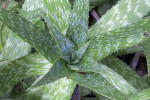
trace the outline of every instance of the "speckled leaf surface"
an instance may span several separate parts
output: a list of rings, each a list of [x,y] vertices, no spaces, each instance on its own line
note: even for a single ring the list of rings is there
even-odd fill
[[[7,25],[11,30],[25,41],[38,50],[44,57],[50,61],[52,62],[50,63],[54,63],[54,62],[60,55],[58,47],[56,42],[52,35],[48,33],[36,26],[29,22],[25,19],[13,13],[12,13],[9,11],[2,9],[0,9],[0,21]]]
[[[109,56],[107,57],[101,61],[102,63],[106,65],[114,71],[121,76],[130,84],[139,91],[141,91],[148,88],[150,86],[145,82],[147,81],[145,81],[137,75],[138,74],[134,71],[126,64],[122,61],[117,58],[116,58],[112,56]]]
[[[53,65],[52,67],[44,77],[36,84],[35,85],[34,87],[41,86],[39,85],[44,85],[50,83],[51,83],[61,78],[65,77],[69,75],[73,72],[72,70],[68,68],[66,61],[61,58],[59,58]]]
[[[111,69],[107,67],[108,66],[101,64],[103,63],[98,63],[92,59],[87,57],[86,58],[85,56],[81,62],[82,66],[81,64],[81,72],[93,72],[98,73],[104,78],[105,78],[106,81],[116,88],[116,90],[118,90],[127,97],[132,95],[136,93],[137,91],[137,89],[135,88],[130,84],[121,76]]]
[[[69,39],[78,47],[82,46],[86,41],[87,39],[88,25],[89,9],[89,0],[75,0],[75,4],[74,4],[71,16],[69,27],[67,31],[67,34],[66,34]]]
[[[25,0],[24,4],[23,5],[22,9],[29,12],[34,12],[32,16],[34,16],[41,15],[41,11],[43,8],[43,0]],[[36,11],[36,12],[35,13],[35,11]]]
[[[143,43],[136,45],[133,46],[128,48],[117,51],[111,55],[115,56],[119,56],[123,55],[130,54],[137,52],[142,52],[143,51],[143,47],[141,46],[145,43],[143,41]]]
[[[138,94],[135,95],[130,97],[129,100],[150,100],[150,89],[147,89],[143,90],[143,91],[138,93]]]
[[[4,58],[5,56],[4,60],[5,58],[10,60],[11,61],[12,61],[20,57],[24,56],[28,54],[30,50],[30,44],[29,46],[26,42],[22,41],[22,39],[17,36],[13,35],[12,31],[9,35],[4,47]]]
[[[77,84],[70,79],[68,79],[65,77],[66,78],[62,78],[52,83],[45,85],[34,88],[33,88],[30,90],[29,90],[27,94],[24,98],[28,100],[34,100],[32,99],[41,100],[70,100],[71,97],[73,92],[74,92],[74,89],[76,85]]]
[[[11,88],[19,81],[22,79],[32,76],[39,75],[45,75],[45,72],[46,74],[51,67],[53,65],[47,61],[43,56],[37,53],[38,54],[35,54],[27,56],[17,59],[14,61],[10,63],[6,66],[0,71],[0,97],[4,96],[5,93]]]
[[[71,56],[71,54],[75,51],[75,47],[69,39],[67,38],[57,30],[49,20],[45,17],[44,18],[44,19],[48,26],[55,39],[57,42],[62,56]]]
[[[148,73],[150,76],[150,40],[146,41],[145,41],[142,46],[143,48],[144,54],[145,52],[147,63]]]
[[[124,95],[111,84],[103,77],[99,74],[97,73],[87,72],[86,75],[83,75],[78,73],[74,73],[69,76],[72,80],[77,82],[77,84],[78,84],[85,87],[89,88],[94,91],[106,97],[108,97],[112,99],[121,100],[127,100],[125,96],[126,95]]]
[[[122,0],[117,4],[110,10],[91,28],[90,29],[88,33],[88,36],[91,37],[99,34],[104,33],[111,30],[117,29],[121,27],[125,26],[138,21],[145,16],[150,12],[150,0]]]
[[[71,11],[71,7],[69,1],[67,0],[43,0],[44,4],[44,8],[46,15],[56,29],[58,29],[58,31],[59,31],[63,34],[65,35],[68,27],[69,25]]]
[[[98,61],[116,51],[130,47],[131,47],[138,44],[143,42],[144,41],[148,39],[148,37],[146,36],[144,36],[144,32],[150,32],[150,27],[149,29],[150,21],[150,17],[148,17],[138,22],[131,25],[130,25],[123,27],[123,28],[108,32],[105,34],[98,35],[91,38],[90,41],[91,41],[86,53],[87,53],[87,55],[94,58],[94,60]]]

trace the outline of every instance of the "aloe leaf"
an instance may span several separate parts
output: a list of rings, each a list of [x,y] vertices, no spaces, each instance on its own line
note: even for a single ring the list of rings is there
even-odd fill
[[[128,48],[143,42],[144,41],[148,39],[148,37],[143,34],[146,32],[150,32],[149,26],[150,21],[150,17],[148,17],[138,22],[131,25],[129,25],[120,29],[108,32],[105,34],[98,35],[91,38],[90,40],[90,44],[86,52],[88,56],[93,57],[96,61],[100,60],[114,52],[115,52],[122,49]]]
[[[5,0],[7,1],[3,0],[2,5],[1,3],[0,8],[3,8],[6,3],[8,2],[8,4],[6,8],[4,9],[11,9],[18,4],[15,0],[11,0],[9,1]]]
[[[72,54],[72,60],[77,60],[79,61],[75,61],[72,63],[79,62],[80,61],[84,54],[89,45],[90,42],[88,42],[84,44],[83,43],[82,47],[81,47],[76,51]]]
[[[55,81],[59,79],[67,76],[71,74],[73,71],[67,67],[67,64],[65,60],[61,58],[60,58],[57,60],[56,61],[52,67],[46,75],[36,84],[33,86],[36,87],[42,85],[43,85],[54,82]]]
[[[149,4],[150,0],[122,0],[114,6],[112,6],[114,7],[110,10],[89,30],[88,35],[90,37],[92,37],[96,35],[104,33],[108,31],[114,30],[124,26],[126,26],[132,23],[136,22],[140,20],[150,12],[150,8]]]
[[[102,63],[106,65],[114,71],[116,72],[121,76],[130,84],[139,91],[141,91],[148,88],[149,86],[146,81],[145,81],[137,75],[138,74],[134,71],[126,64],[122,61],[117,58],[116,58],[112,56],[109,56],[107,57],[101,61]]]
[[[12,61],[16,59],[19,58],[28,54],[30,50],[30,44],[29,46],[26,42],[22,41],[22,39],[14,34],[13,36],[13,33],[10,33],[4,47],[4,54],[5,52],[4,57],[7,57],[3,59],[10,59],[8,60]]]
[[[45,12],[47,17],[56,29],[59,31],[64,35],[66,34],[67,29],[69,25],[71,10],[70,4],[68,0],[43,0],[44,8]]]
[[[54,62],[60,55],[58,47],[56,42],[52,35],[29,22],[25,19],[13,13],[11,13],[11,12],[4,9],[0,9],[0,21],[7,25],[8,27],[9,28],[14,31],[14,33],[18,35],[20,37],[25,41],[35,48],[47,59],[52,63],[54,63]]]
[[[67,31],[67,34],[66,34],[69,39],[79,48],[81,46],[86,42],[87,38],[88,23],[89,9],[89,0],[76,0],[74,5],[73,8],[73,9],[70,21],[69,27]]]
[[[102,95],[112,99],[121,100],[127,100],[125,96],[126,95],[124,95],[111,84],[103,77],[99,74],[97,73],[87,72],[86,75],[83,75],[78,73],[74,73],[68,76],[72,79],[72,80],[77,82],[77,84],[78,84],[85,87],[89,88],[94,91]]]
[[[59,48],[61,51],[62,56],[70,56],[71,58],[71,54],[75,51],[75,47],[72,43],[71,41],[58,31],[46,17],[44,17],[45,21],[46,23],[47,21],[47,24],[50,29],[50,30],[55,38],[58,44]]]
[[[137,94],[130,97],[129,100],[149,100],[150,98],[150,89],[146,89],[144,90],[141,92],[140,92]]]
[[[130,96],[136,93],[137,91],[137,89],[135,88],[130,84],[121,76],[111,69],[107,67],[108,66],[101,64],[103,63],[98,63],[92,59],[87,57],[83,58],[83,59],[81,63],[82,64],[81,66],[81,70],[79,71],[84,72],[93,72],[98,73],[104,78],[112,85],[123,94],[127,97],[128,96]]]
[[[25,0],[24,4],[23,5],[22,9],[26,11],[31,11],[41,9],[43,9],[43,0]],[[38,12],[37,11],[37,13],[38,13]]]
[[[30,100],[36,99],[37,100],[70,100],[71,97],[73,92],[74,92],[74,89],[76,85],[77,84],[70,79],[68,79],[65,77],[66,78],[62,78],[52,83],[45,85],[34,88],[30,89],[32,90],[27,91],[27,93],[23,98]]]
[[[45,75],[45,72],[46,74],[51,67],[53,65],[47,61],[43,56],[37,53],[38,54],[35,54],[28,56],[23,57],[15,60],[3,68],[0,72],[0,89],[1,87],[0,93],[0,97],[4,96],[7,91],[12,87],[19,81],[22,79],[26,79],[25,78],[37,75]]]
[[[136,45],[133,46],[128,48],[117,51],[111,55],[115,56],[119,56],[133,53],[138,52],[142,52],[143,51],[143,47],[141,46],[145,43],[143,41],[143,43]]]

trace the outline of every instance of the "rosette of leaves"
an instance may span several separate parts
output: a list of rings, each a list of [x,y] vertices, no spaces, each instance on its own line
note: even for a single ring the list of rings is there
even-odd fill
[[[0,97],[4,99],[7,98],[15,98],[31,100],[35,99],[44,100],[68,100],[70,99],[75,88],[76,84],[88,88],[101,95],[114,100],[136,100],[139,98],[148,99],[150,96],[148,95],[150,92],[148,83],[140,77],[124,63],[112,55],[111,54],[123,49],[126,49],[142,43],[148,43],[147,45],[144,45],[147,56],[149,57],[147,46],[149,41],[150,25],[150,17],[145,17],[150,11],[150,0],[122,0],[110,9],[106,14],[102,16],[98,22],[89,29],[88,28],[89,0],[75,0],[72,11],[69,0],[25,0],[22,10],[18,10],[20,15],[14,13],[14,12],[1,8],[0,11],[0,21],[10,29],[11,31],[8,36],[4,46],[2,46],[0,68]],[[3,38],[3,34],[5,33],[4,28],[1,27],[1,38]],[[30,50],[32,47],[37,51],[31,54]],[[16,91],[17,85],[20,90]]]

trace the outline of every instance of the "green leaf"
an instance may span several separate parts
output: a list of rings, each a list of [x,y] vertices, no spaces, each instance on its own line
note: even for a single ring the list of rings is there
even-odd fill
[[[28,91],[27,96],[26,94],[23,98],[30,100],[36,99],[37,100],[70,100],[71,97],[73,92],[74,92],[75,86],[76,86],[75,81],[74,83],[71,79],[67,79],[66,77],[64,78],[62,78],[52,83],[42,86],[36,87],[37,88],[32,88],[32,89]]]
[[[143,89],[147,89],[149,86],[146,81],[145,81],[137,75],[137,73],[133,70],[126,64],[117,58],[116,58],[112,56],[109,56],[107,57],[101,61],[102,63],[106,65],[114,71],[121,76],[130,84],[139,91],[142,91]]]
[[[94,91],[104,96],[108,97],[112,99],[121,100],[126,100],[126,97],[118,90],[103,77],[99,74],[97,73],[87,72],[86,75],[78,74],[80,73],[74,73],[69,76],[72,80],[77,82],[77,84],[78,84],[85,87],[89,88]]]
[[[85,43],[87,39],[88,25],[89,9],[89,0],[76,0],[74,5],[72,13],[70,22],[69,27],[67,31],[67,34],[66,34],[69,39],[79,48],[80,47]]]
[[[149,29],[150,21],[150,17],[148,17],[138,22],[131,25],[129,25],[120,29],[108,32],[105,34],[98,35],[91,38],[90,40],[90,44],[86,52],[88,56],[93,57],[96,61],[100,60],[104,58],[112,53],[117,51],[123,49],[136,45],[143,42],[144,41],[148,39],[148,37],[146,36],[144,36],[144,32],[150,32],[150,27]]]
[[[72,54],[72,58],[73,62],[71,63],[78,63],[80,61],[84,54],[89,45],[89,42],[87,42],[87,43],[82,45],[82,47],[81,47],[76,51]]]
[[[59,79],[67,76],[71,74],[73,71],[67,67],[67,65],[66,61],[65,61],[61,58],[59,58],[54,64],[47,74],[36,84],[35,85],[34,87],[41,86],[39,85],[44,85],[55,81]]]
[[[45,75],[51,67],[53,65],[47,61],[43,56],[37,53],[38,54],[35,54],[28,56],[23,57],[15,60],[6,66],[1,70],[0,71],[0,90],[1,88],[0,93],[0,97],[4,96],[7,91],[11,88],[19,81],[22,79],[26,79],[25,78],[37,75]]]
[[[73,45],[71,41],[58,31],[46,17],[44,17],[45,22],[47,22],[48,27],[49,27],[51,32],[55,38],[58,44],[60,51],[61,49],[61,54],[63,57],[68,56],[70,57],[68,58],[70,58],[72,54],[75,50],[75,46]]]
[[[81,62],[82,66],[81,64],[81,70],[79,71],[84,72],[93,72],[98,73],[104,78],[105,78],[106,81],[116,88],[116,90],[118,90],[127,97],[132,95],[136,93],[137,91],[137,89],[135,88],[130,84],[121,76],[111,69],[101,63],[98,64],[97,62],[90,58],[86,57],[85,56]]]
[[[22,42],[22,38],[21,40],[18,36],[13,35],[12,31],[9,35],[4,47],[4,57],[3,55],[4,59],[10,59],[8,60],[12,61],[18,58],[19,58],[28,54],[30,50],[30,45],[23,41]]]
[[[150,89],[147,89],[143,91],[138,93],[139,94],[134,95],[129,98],[129,100],[150,100]]]
[[[56,29],[61,32],[61,33],[65,35],[68,27],[69,25],[70,17],[71,9],[70,4],[68,0],[43,0],[44,2],[44,9],[47,17]]]
[[[149,0],[121,0],[117,5],[113,6],[113,8],[106,13],[92,28],[91,27],[88,33],[88,36],[91,37],[104,33],[108,31],[114,30],[124,26],[126,26],[130,24],[138,21],[145,16],[150,12]]]
[[[47,59],[52,63],[54,63],[55,60],[59,57],[60,57],[60,55],[58,47],[56,42],[52,35],[47,32],[46,32],[38,27],[37,27],[31,23],[29,22],[25,19],[13,13],[11,13],[11,12],[4,9],[0,9],[0,21],[7,25],[8,27],[9,28],[14,31],[14,33],[18,35],[20,37],[25,41],[35,48]]]
[[[144,42],[143,43],[136,45],[133,46],[128,48],[117,51],[111,55],[115,56],[119,56],[133,53],[138,52],[142,52],[143,51],[143,47],[142,46]]]

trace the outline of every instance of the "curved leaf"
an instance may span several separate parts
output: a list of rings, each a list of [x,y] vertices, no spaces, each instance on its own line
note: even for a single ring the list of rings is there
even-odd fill
[[[150,89],[147,89],[135,95],[130,97],[129,100],[150,100]]]
[[[12,87],[19,81],[22,79],[32,76],[39,75],[45,75],[45,72],[46,74],[51,67],[53,65],[47,61],[43,56],[37,53],[38,54],[35,54],[28,56],[23,57],[15,60],[3,68],[0,72],[0,97],[4,96],[7,91]]]
[[[44,85],[55,81],[63,77],[65,77],[71,74],[73,71],[68,68],[67,65],[66,61],[65,61],[61,58],[59,58],[54,64],[47,74],[36,84],[33,86],[36,87],[42,85]]]
[[[70,21],[69,27],[67,31],[67,34],[66,34],[69,39],[79,48],[80,47],[86,42],[87,38],[88,25],[89,9],[89,0],[76,0],[74,5],[73,8],[73,9]]]
[[[47,16],[47,17],[56,29],[58,29],[58,31],[59,31],[63,34],[65,35],[68,27],[69,25],[71,10],[70,4],[68,0],[43,0],[44,4],[44,9]]]
[[[23,98],[30,100],[36,99],[37,100],[70,100],[71,97],[73,92],[74,92],[75,86],[76,86],[75,81],[74,83],[71,79],[67,79],[66,77],[61,79],[60,79],[52,83],[45,85],[34,88],[33,88],[30,90],[28,92]]]
[[[149,4],[150,0],[122,0],[110,10],[91,28],[90,29],[88,33],[88,36],[91,37],[107,32],[112,30],[117,29],[121,27],[126,26],[130,24],[138,21],[145,16],[150,12],[150,8]]]
[[[99,64],[95,61],[94,60],[87,57],[84,57],[82,61],[81,62],[81,70],[79,71],[84,72],[93,72],[98,73],[109,83],[117,89],[115,90],[118,90],[124,95],[127,97],[132,95],[136,93],[137,91],[137,89],[135,88],[130,84],[121,76],[111,69],[107,67],[107,66],[100,63]]]
[[[99,74],[97,73],[87,72],[86,75],[83,75],[78,73],[74,73],[69,76],[72,80],[77,82],[77,84],[78,84],[85,87],[89,88],[94,91],[102,95],[112,99],[121,100],[127,100],[125,96],[118,90],[113,86],[103,77]]]
[[[100,60],[114,52],[118,51],[119,50],[127,48],[142,42],[148,39],[148,37],[143,35],[146,32],[150,32],[150,27],[149,29],[150,21],[150,17],[148,17],[138,22],[128,26],[122,28],[117,30],[111,31],[105,34],[100,34],[102,35],[95,36],[90,39],[90,44],[86,52],[88,56],[93,57],[95,61],[96,61]]]
[[[52,63],[54,63],[54,62],[60,55],[58,47],[56,42],[52,35],[48,33],[36,26],[29,22],[25,19],[13,13],[11,13],[11,12],[4,9],[0,9],[0,21],[7,25],[8,27],[9,28],[14,31],[15,35],[16,34],[28,43],[35,48],[47,59]]]
[[[110,68],[116,72],[121,76],[130,84],[139,91],[141,91],[148,88],[149,86],[146,81],[145,81],[137,75],[137,73],[133,70],[126,64],[117,58],[116,58],[112,56],[109,56],[107,57],[101,61],[102,63],[106,65]]]

